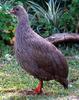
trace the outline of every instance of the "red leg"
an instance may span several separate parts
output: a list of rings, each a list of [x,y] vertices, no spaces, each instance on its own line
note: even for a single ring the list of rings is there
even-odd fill
[[[34,90],[35,95],[36,94],[40,94],[42,91],[43,85],[43,81],[41,79],[38,85]]]

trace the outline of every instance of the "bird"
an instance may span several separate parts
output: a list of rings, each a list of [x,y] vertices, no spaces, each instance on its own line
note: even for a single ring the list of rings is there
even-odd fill
[[[38,79],[39,81],[38,85],[36,87],[33,91],[35,94],[39,94],[43,92],[43,81],[47,81],[54,80],[58,82],[66,89],[68,88],[68,65],[66,60],[64,56],[61,52],[61,51],[57,49],[54,45],[39,35],[32,29],[29,23],[29,19],[28,14],[26,10],[23,6],[19,5],[14,6],[11,10],[10,13],[15,15],[16,16],[18,21],[18,25],[17,25],[15,34],[16,40],[14,45],[15,49],[15,53],[17,61],[23,69],[31,75]]]

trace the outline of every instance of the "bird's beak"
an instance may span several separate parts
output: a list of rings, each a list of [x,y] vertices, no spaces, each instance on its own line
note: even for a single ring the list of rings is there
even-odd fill
[[[12,9],[10,12],[11,14],[15,14],[15,10]]]

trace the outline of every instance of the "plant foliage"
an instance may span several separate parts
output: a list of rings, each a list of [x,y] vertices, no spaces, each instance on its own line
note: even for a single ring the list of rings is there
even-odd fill
[[[10,5],[14,2],[12,1],[7,2],[9,1],[7,1],[3,1],[5,2],[1,2],[0,9],[0,38],[1,36],[2,40],[7,41],[11,40],[14,35],[14,31],[16,24],[15,26],[16,20],[16,19],[12,17],[8,10],[11,9],[12,5]]]

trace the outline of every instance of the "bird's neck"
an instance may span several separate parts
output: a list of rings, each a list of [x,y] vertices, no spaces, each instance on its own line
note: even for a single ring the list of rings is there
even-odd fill
[[[29,24],[29,19],[27,15],[23,15],[18,17],[19,23],[20,25],[24,25],[26,28],[31,26]]]
[[[15,34],[16,38],[16,43],[14,43],[18,46],[16,47],[21,49],[23,46],[24,44],[25,46],[25,41],[24,40],[26,36],[28,38],[30,34],[30,32],[28,35],[28,32],[30,29],[29,21],[27,17],[25,16],[21,16],[23,17],[19,17],[18,20],[18,25],[16,29],[16,36]]]
[[[18,21],[19,21],[16,31],[16,37],[18,41],[19,41],[23,40],[26,35],[27,39],[30,35],[29,29],[30,31],[30,26],[28,17],[24,15],[23,17],[23,15],[20,17],[18,17]],[[29,31],[29,35],[28,33]]]

